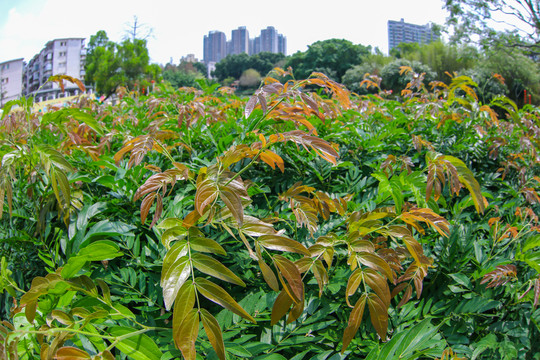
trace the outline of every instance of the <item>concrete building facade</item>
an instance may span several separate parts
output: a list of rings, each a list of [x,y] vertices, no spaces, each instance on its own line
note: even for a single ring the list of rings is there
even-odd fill
[[[8,101],[17,99],[21,95],[23,90],[22,81],[24,65],[23,58],[19,58],[0,63],[0,108]]]
[[[424,25],[418,25],[404,22],[403,18],[399,21],[388,20],[388,37],[389,51],[401,43],[411,43],[426,44],[440,39],[440,35],[434,32],[432,25],[428,24]]]
[[[63,93],[58,84],[47,82],[48,78],[53,75],[68,75],[83,81],[85,76],[84,66],[86,57],[85,38],[66,38],[64,39],[57,39],[49,41],[41,52],[33,57],[24,68],[22,80],[23,86],[23,93],[28,96],[34,96],[36,101],[42,101],[55,99],[61,97],[65,97],[79,94],[80,91],[77,85],[65,82],[65,90]]]

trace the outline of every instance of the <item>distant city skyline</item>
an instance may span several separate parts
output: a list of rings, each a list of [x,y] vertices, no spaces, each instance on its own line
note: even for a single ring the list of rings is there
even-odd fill
[[[239,26],[244,26],[255,32],[272,25],[287,37],[287,56],[299,51],[306,51],[308,46],[317,41],[335,38],[348,40],[354,43],[378,47],[387,54],[387,21],[403,18],[408,22],[419,24],[433,23],[444,24],[446,16],[442,0],[412,0],[405,2],[398,0],[381,0],[377,2],[350,0],[336,0],[332,2],[317,0],[302,0],[292,1],[276,0],[262,7],[246,0],[191,2],[160,0],[153,0],[151,8],[146,1],[138,0],[127,1],[121,0],[114,1],[94,0],[83,8],[80,2],[69,0],[0,0],[0,62],[23,57],[27,61],[42,50],[47,41],[58,38],[83,37],[87,40],[99,30],[105,30],[112,41],[120,42],[129,24],[136,15],[140,21],[153,29],[153,37],[148,40],[148,47],[152,63],[166,64],[171,59],[177,64],[182,57],[192,53],[198,59],[203,59],[203,38],[209,31],[218,29],[229,36]]]
[[[224,32],[217,30],[210,31],[203,39],[203,60],[206,64],[213,63],[217,63],[228,55],[231,55],[244,53],[249,55],[253,55],[261,52],[282,53],[286,55],[287,51],[286,38],[285,34],[280,34],[274,26],[269,26],[260,30],[260,35],[250,38],[249,31],[246,26],[239,26],[238,28],[231,31],[230,41]]]

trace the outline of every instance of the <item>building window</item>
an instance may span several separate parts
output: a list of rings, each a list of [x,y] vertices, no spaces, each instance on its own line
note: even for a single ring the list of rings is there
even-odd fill
[[[60,46],[66,46],[66,42],[65,41],[61,41],[63,42],[60,42]]]
[[[4,64],[3,66],[2,64],[1,70],[8,70],[9,68],[9,64]]]
[[[68,62],[60,62],[58,65],[61,67],[66,67],[67,63]]]
[[[7,84],[9,82],[9,78],[2,78],[1,80],[1,84]]]
[[[64,51],[60,52],[59,53],[60,58],[61,57],[65,57],[66,56],[66,52]]]

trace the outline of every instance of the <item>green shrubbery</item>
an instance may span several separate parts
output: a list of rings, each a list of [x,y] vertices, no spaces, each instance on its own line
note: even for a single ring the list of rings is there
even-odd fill
[[[434,92],[412,68],[390,65],[409,79],[400,102],[390,99],[372,82],[373,95],[357,96],[321,73],[280,84],[292,74],[277,69],[249,99],[236,96],[231,89],[199,82],[203,90],[157,85],[153,94],[127,93],[115,107],[80,97],[71,106],[42,113],[33,112],[31,99],[12,102],[4,108],[0,124],[0,183],[2,260],[0,285],[3,290],[0,351],[5,358],[44,358],[223,359],[298,359],[536,358],[538,353],[540,280],[538,132],[540,111],[530,104],[520,109],[506,97],[487,98],[469,77],[456,76],[448,83],[436,83]]]

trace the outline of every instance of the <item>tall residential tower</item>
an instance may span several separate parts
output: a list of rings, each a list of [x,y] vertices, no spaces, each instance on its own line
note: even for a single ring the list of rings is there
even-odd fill
[[[388,20],[388,31],[389,51],[401,43],[414,43],[425,44],[439,40],[440,36],[439,34],[433,31],[433,26],[429,24],[423,25],[419,25],[406,23],[402,17],[401,21]]]

